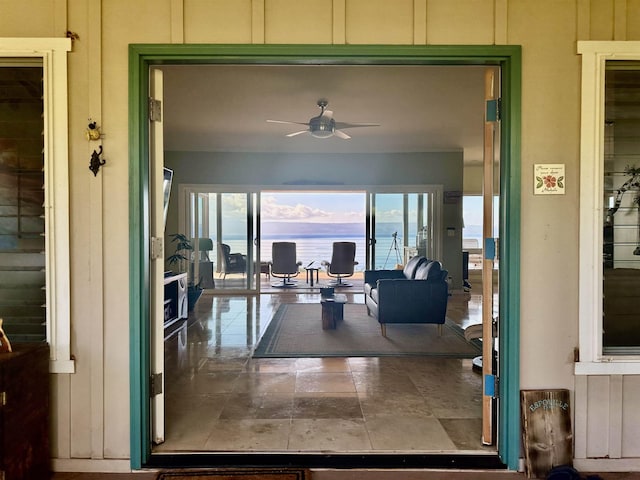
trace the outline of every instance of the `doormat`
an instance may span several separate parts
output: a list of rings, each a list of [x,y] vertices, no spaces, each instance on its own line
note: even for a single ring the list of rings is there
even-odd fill
[[[199,469],[177,470],[161,472],[156,480],[205,480],[209,479],[224,480],[310,480],[311,476],[309,470],[305,469],[285,468],[248,468],[244,469]]]
[[[330,357],[416,356],[435,356],[453,358],[474,358],[482,353],[481,342],[476,339],[467,342],[462,328],[450,320],[446,320],[441,337],[437,332],[437,324],[387,324],[387,338],[381,335],[380,325],[375,318],[367,315],[366,305],[360,304],[344,304],[344,320],[340,322],[335,330],[322,330],[321,305],[317,304],[285,304],[280,306],[259,342],[253,354],[253,358]]]

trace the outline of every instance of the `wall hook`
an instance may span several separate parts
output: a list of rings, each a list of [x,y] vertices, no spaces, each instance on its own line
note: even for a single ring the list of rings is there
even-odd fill
[[[93,172],[94,176],[96,176],[101,166],[105,164],[106,160],[100,158],[101,153],[102,155],[103,149],[101,144],[99,147],[99,151],[94,150],[91,156],[89,169]]]

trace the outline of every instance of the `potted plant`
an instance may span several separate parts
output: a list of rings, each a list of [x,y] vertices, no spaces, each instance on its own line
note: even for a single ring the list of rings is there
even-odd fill
[[[167,258],[167,263],[170,265],[178,264],[181,272],[187,272],[194,248],[190,239],[182,234],[179,233],[171,235],[171,242],[175,244],[175,252]],[[189,278],[188,272],[188,288],[187,292],[188,300],[188,310],[192,311],[196,304],[202,294],[203,290],[200,286],[196,284],[194,280]]]

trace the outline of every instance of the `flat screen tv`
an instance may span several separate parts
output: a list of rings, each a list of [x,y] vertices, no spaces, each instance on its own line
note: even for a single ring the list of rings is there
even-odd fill
[[[167,215],[172,184],[173,174],[173,170],[164,167],[163,180],[163,196],[164,210],[163,214],[164,228],[166,231],[166,225]]]

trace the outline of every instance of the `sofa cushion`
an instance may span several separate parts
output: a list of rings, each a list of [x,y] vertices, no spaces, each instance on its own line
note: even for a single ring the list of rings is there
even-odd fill
[[[404,274],[407,279],[414,279],[417,270],[420,266],[429,261],[425,257],[419,256],[414,256],[408,261],[403,270]]]
[[[370,291],[370,296],[373,301],[377,304],[379,303],[379,290],[376,288],[375,288]]]
[[[364,291],[365,295],[371,295],[372,290],[373,290],[376,288],[377,284],[373,284],[365,283],[364,286]]]
[[[442,277],[442,267],[440,262],[436,261],[427,261],[429,262],[420,265],[417,269],[415,273],[415,280],[440,280]]]

